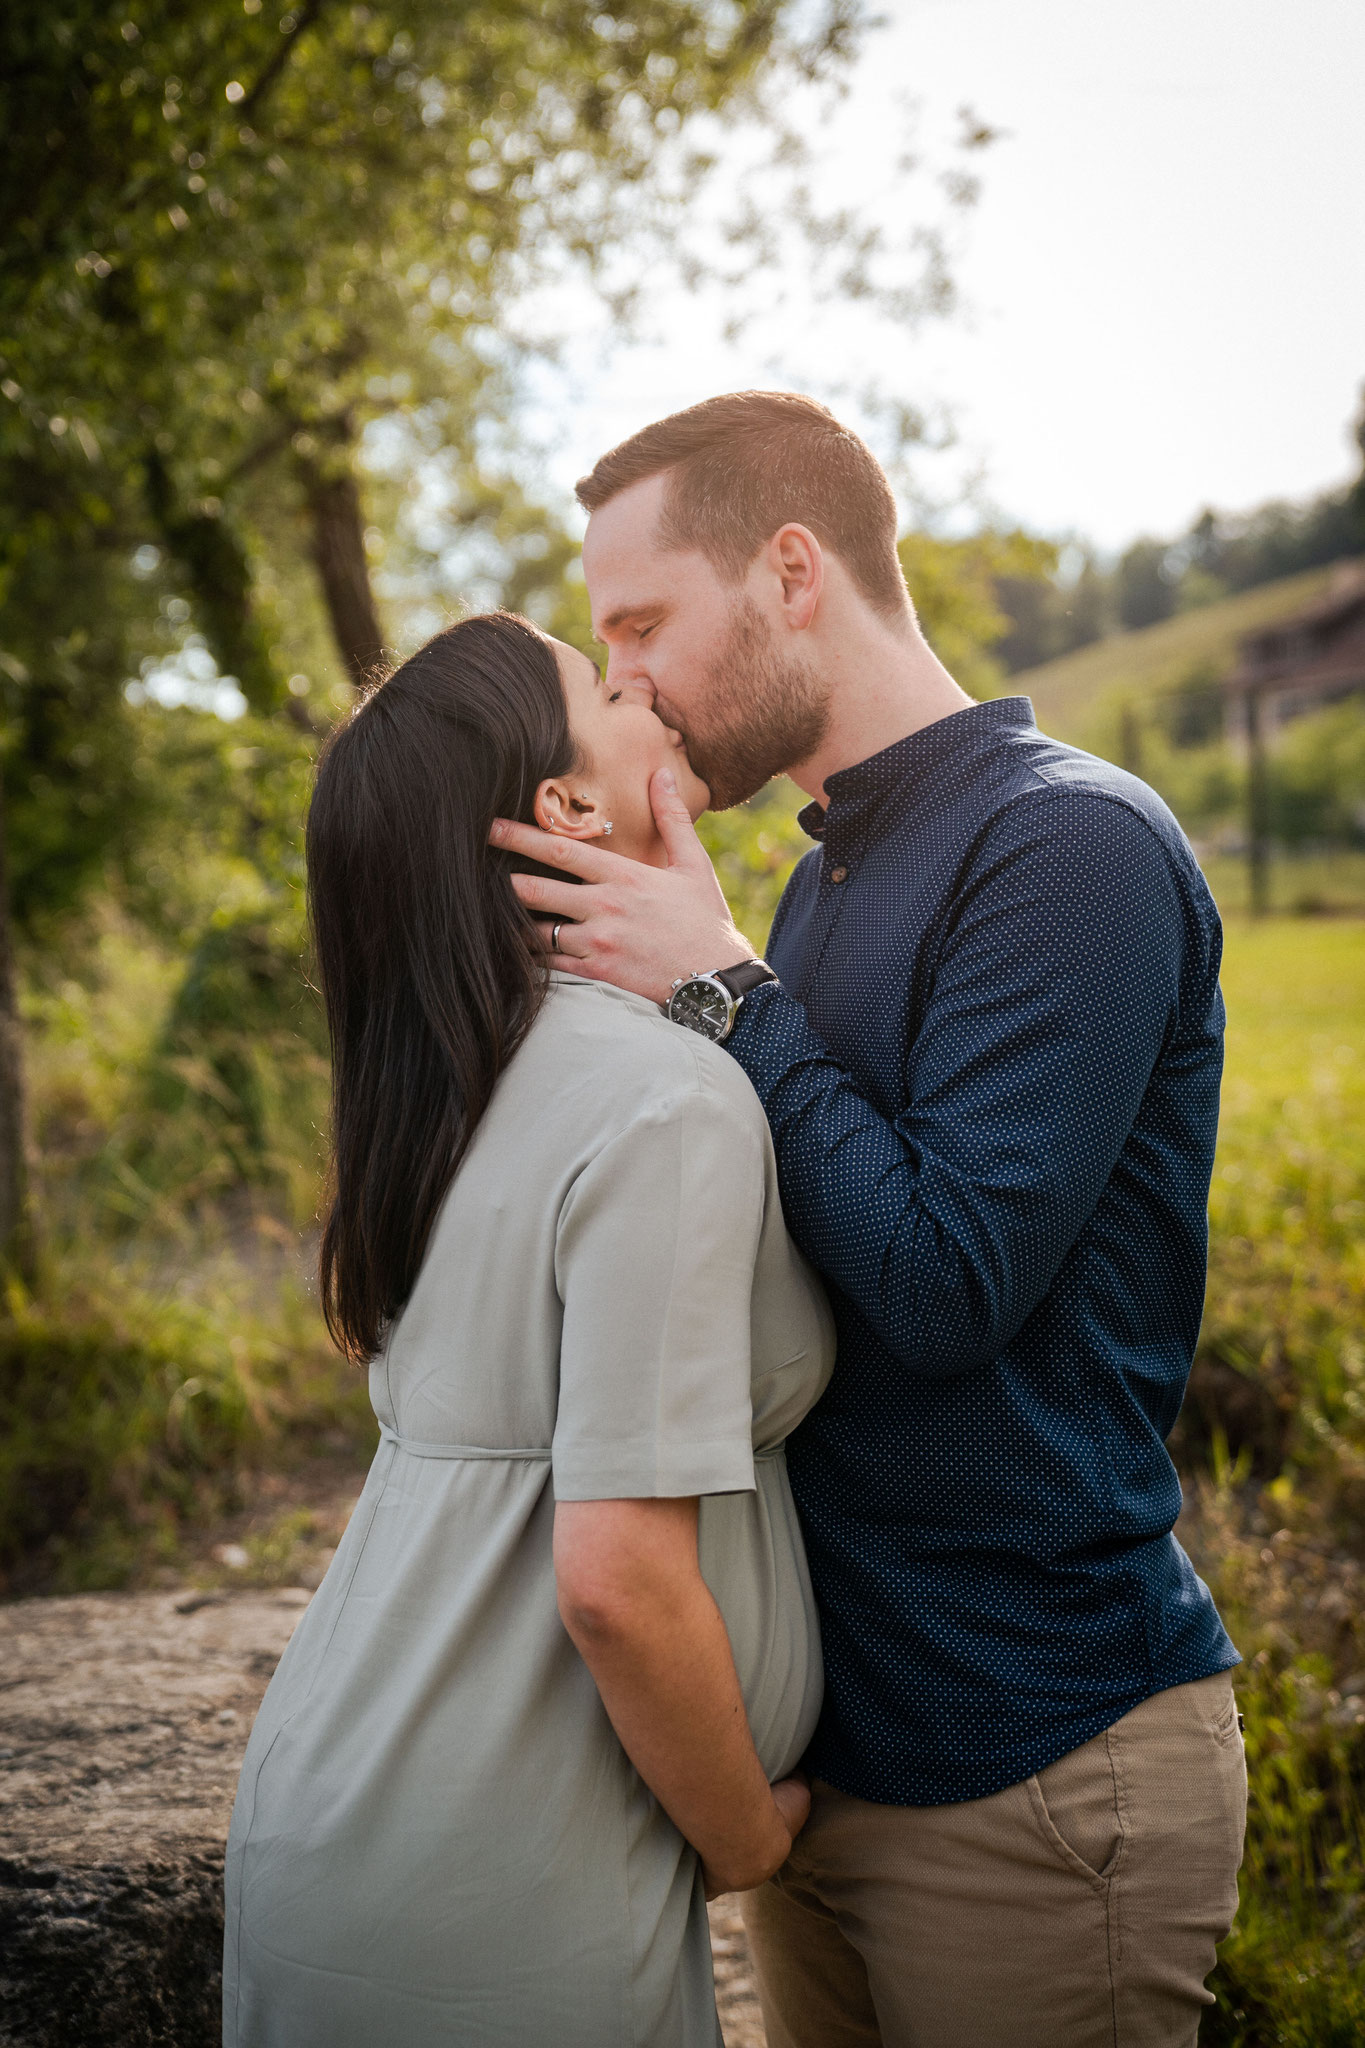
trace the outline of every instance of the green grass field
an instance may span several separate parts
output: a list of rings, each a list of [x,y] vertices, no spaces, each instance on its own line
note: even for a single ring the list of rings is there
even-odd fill
[[[1240,1917],[1214,1981],[1219,2003],[1200,2036],[1206,2048],[1339,2048],[1365,2041],[1365,1840],[1360,1807],[1365,1785],[1365,1110],[1365,920],[1229,920],[1223,980],[1229,1019],[1221,1133],[1212,1190],[1209,1292],[1195,1383],[1213,1389],[1233,1441],[1215,1436],[1184,1474],[1191,1507],[1187,1539],[1246,1660],[1237,1684],[1247,1724],[1252,1796]]]
[[[1230,920],[1222,975],[1229,1020],[1220,1137],[1210,1199],[1210,1274],[1200,1359],[1216,1359],[1263,1393],[1280,1416],[1273,1445],[1258,1446],[1259,1472],[1289,1503],[1296,1487],[1308,1487],[1319,1532],[1365,1552],[1365,1036],[1365,920]],[[1355,1670],[1365,1666],[1364,1634],[1342,1653]]]
[[[1227,925],[1223,980],[1228,1019],[1224,1104],[1225,1131],[1245,1140],[1248,1116],[1253,1117],[1257,1146],[1273,1135],[1297,1147],[1306,1142],[1326,1152],[1344,1145],[1355,1150],[1354,1175],[1365,1173],[1365,922],[1274,918],[1253,922],[1238,918]]]

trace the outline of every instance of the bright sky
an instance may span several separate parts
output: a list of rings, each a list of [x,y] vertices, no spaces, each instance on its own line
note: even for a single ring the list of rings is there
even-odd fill
[[[831,129],[829,189],[894,218],[930,186],[900,186],[887,172],[898,104],[915,99],[924,144],[944,150],[965,102],[1006,136],[976,160],[984,186],[954,267],[967,307],[952,320],[903,339],[865,323],[861,338],[887,391],[914,402],[949,405],[959,433],[958,474],[978,464],[988,504],[1038,530],[1077,533],[1112,549],[1142,531],[1177,532],[1208,502],[1233,510],[1275,495],[1301,496],[1345,478],[1355,467],[1347,431],[1365,375],[1365,7],[1358,0],[884,0],[888,25],[867,43],[850,96]],[[557,422],[554,478],[564,486],[604,448],[650,418],[719,389],[779,382],[829,389],[851,330],[787,334],[783,376],[774,376],[771,333],[728,348],[717,338],[723,308],[705,296],[654,307],[658,340],[625,348],[608,367],[595,346],[573,356],[582,378]]]

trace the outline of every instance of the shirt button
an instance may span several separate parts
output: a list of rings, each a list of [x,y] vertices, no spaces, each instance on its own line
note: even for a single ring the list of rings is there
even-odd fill
[[[845,881],[849,871],[845,865],[838,865],[831,870],[829,878],[832,883],[839,884]]]

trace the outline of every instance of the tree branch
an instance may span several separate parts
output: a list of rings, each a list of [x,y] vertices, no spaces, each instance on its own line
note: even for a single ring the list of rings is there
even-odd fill
[[[238,106],[237,113],[245,120],[273,85],[289,60],[301,36],[315,23],[323,9],[324,0],[305,0],[305,4],[297,11],[295,25]]]
[[[222,480],[221,489],[226,490],[243,480],[289,445],[292,436],[297,431],[298,423],[290,419],[247,451],[227,472]]]
[[[296,449],[295,461],[312,526],[312,550],[337,648],[353,686],[359,691],[369,683],[384,658],[383,637],[370,581],[359,492],[349,464],[334,452],[326,464]]]

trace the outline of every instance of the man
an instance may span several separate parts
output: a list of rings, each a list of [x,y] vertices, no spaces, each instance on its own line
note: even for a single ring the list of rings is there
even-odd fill
[[[1228,1670],[1238,1658],[1172,1530],[1181,1496],[1163,1441],[1179,1410],[1200,1319],[1222,1039],[1219,919],[1186,841],[1161,801],[1135,778],[1040,735],[1023,697],[973,704],[921,637],[897,562],[895,501],[868,449],[810,399],[748,392],[713,400],[649,427],[603,458],[578,489],[590,516],[583,562],[610,687],[643,692],[681,733],[718,807],[742,801],[783,769],[812,797],[801,823],[816,843],[788,884],[773,927],[769,975],[736,930],[683,806],[663,776],[653,796],[672,865],[660,872],[510,825],[494,836],[575,879],[518,878],[522,900],[556,927],[560,964],[668,1002],[676,1019],[720,1039],[752,1080],[772,1125],[789,1228],[827,1280],[841,1344],[832,1387],[788,1448],[822,1621],[828,1697],[812,1750],[813,1814],[783,1871],[745,1903],[772,2048],[1082,2048],[1194,2042],[1216,1943],[1232,1923],[1245,1810],[1245,1764]]]

